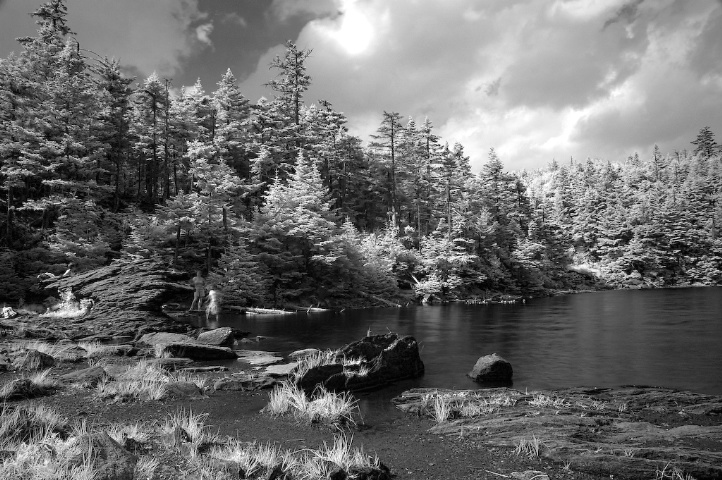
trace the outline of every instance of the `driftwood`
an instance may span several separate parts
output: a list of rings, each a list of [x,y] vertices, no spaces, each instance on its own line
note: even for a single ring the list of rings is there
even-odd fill
[[[392,302],[381,297],[364,292],[358,292],[362,295],[375,300],[379,302],[389,306],[392,307],[400,308],[402,305]]]
[[[295,314],[296,312],[289,311],[278,309],[257,308],[255,307],[246,307],[246,314],[270,314],[274,315],[291,314]]]

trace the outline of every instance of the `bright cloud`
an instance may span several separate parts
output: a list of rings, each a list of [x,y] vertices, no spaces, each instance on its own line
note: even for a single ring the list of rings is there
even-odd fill
[[[299,47],[314,49],[307,66],[314,80],[306,100],[328,99],[349,117],[352,132],[364,137],[376,130],[384,110],[414,116],[419,122],[427,115],[445,140],[462,142],[477,168],[486,161],[489,148],[494,147],[508,168],[538,168],[555,159],[598,157],[618,161],[635,152],[648,155],[656,142],[663,149],[687,148],[701,126],[708,125],[722,137],[722,68],[718,58],[722,47],[722,1],[700,0],[695,2],[628,0],[602,2],[591,0],[520,0],[420,2],[416,0],[337,1],[334,6],[340,13],[332,16],[330,6],[322,17],[309,22],[296,40]],[[267,82],[270,51],[245,85]],[[310,2],[277,2],[298,13]],[[283,53],[279,46],[272,53]]]
[[[213,23],[209,22],[196,27],[196,36],[199,41],[209,46],[213,46],[210,36],[213,30]]]

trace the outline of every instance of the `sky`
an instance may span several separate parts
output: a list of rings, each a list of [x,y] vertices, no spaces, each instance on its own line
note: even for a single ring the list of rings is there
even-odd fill
[[[193,85],[199,77],[206,92],[211,93],[224,72],[230,67],[250,101],[273,95],[262,86],[276,75],[268,66],[275,55],[282,55],[287,39],[312,52],[306,63],[313,82],[305,97],[308,104],[323,98],[347,116],[349,131],[365,140],[379,127],[383,112],[396,112],[421,124],[428,116],[442,140],[463,145],[476,171],[486,162],[492,146],[508,170],[539,169],[555,159],[560,163],[590,157],[620,162],[637,151],[642,158],[649,157],[656,143],[664,153],[693,148],[690,143],[702,127],[709,126],[722,144],[722,0],[120,0],[67,0],[70,25],[82,47],[101,55],[119,58],[127,72],[141,81],[154,71],[177,87]],[[20,49],[14,38],[33,35],[36,27],[28,14],[40,4],[39,0],[0,0],[0,58]]]

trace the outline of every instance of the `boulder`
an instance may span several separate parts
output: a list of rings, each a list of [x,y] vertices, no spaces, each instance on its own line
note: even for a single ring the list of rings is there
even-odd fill
[[[133,480],[135,467],[137,461],[137,457],[126,450],[106,433],[102,432],[100,433],[88,434],[84,435],[79,438],[79,444],[81,453],[74,458],[69,462],[71,466],[80,465],[88,458],[90,458],[96,473],[95,478],[99,480]],[[92,453],[89,457],[87,453]]]
[[[234,331],[229,327],[223,327],[203,332],[198,335],[197,341],[200,343],[219,346],[232,347],[234,342]]]
[[[510,363],[495,353],[479,358],[471,371],[466,375],[478,382],[486,383],[509,384],[512,382],[513,370]]]
[[[50,355],[31,349],[27,349],[25,353],[21,354],[14,359],[13,364],[15,369],[23,371],[34,371],[49,368],[55,365],[55,359]]]
[[[106,376],[106,373],[102,366],[97,365],[91,367],[71,372],[59,377],[62,382],[86,385],[94,387],[100,382],[102,378]]]
[[[194,343],[169,343],[162,346],[158,356],[163,357],[184,357],[196,360],[210,360],[233,359],[237,358],[236,353],[231,348],[200,344]]]
[[[347,390],[356,391],[374,389],[405,379],[418,377],[424,374],[424,365],[419,356],[418,344],[414,337],[408,336],[401,337],[393,332],[383,335],[369,336],[343,347],[337,356],[337,363],[330,364],[312,368],[296,381],[307,392],[313,391],[319,384],[330,390],[336,391]],[[344,367],[341,362],[343,358],[356,360],[357,362]]]

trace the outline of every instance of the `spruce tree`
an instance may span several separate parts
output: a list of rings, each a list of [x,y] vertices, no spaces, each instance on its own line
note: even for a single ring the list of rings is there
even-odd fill
[[[709,126],[704,126],[699,132],[695,140],[691,142],[695,147],[693,154],[701,157],[705,159],[709,158],[717,154],[719,150],[719,146],[714,139],[714,135]]]

